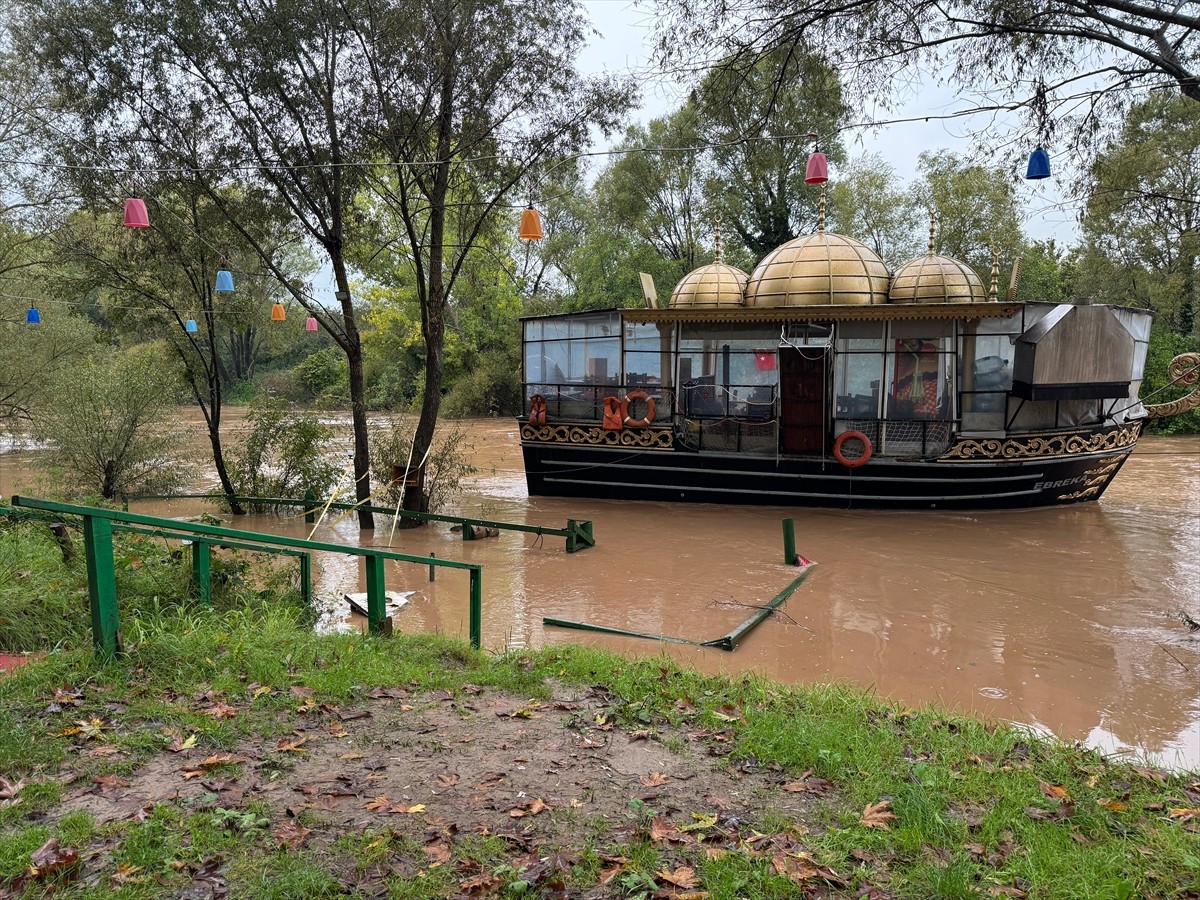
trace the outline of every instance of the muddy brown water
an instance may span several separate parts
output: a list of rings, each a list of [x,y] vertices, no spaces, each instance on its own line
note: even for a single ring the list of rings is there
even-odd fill
[[[1110,751],[1136,751],[1166,765],[1200,771],[1200,633],[1189,632],[1180,613],[1200,620],[1200,437],[1145,438],[1100,502],[1059,509],[970,513],[843,511],[527,497],[517,435],[512,421],[462,422],[478,472],[452,511],[497,520],[562,527],[569,517],[593,521],[597,547],[568,556],[562,539],[506,531],[496,538],[465,543],[444,524],[393,532],[383,520],[367,541],[403,552],[483,564],[483,645],[489,651],[570,641],[593,644],[628,653],[669,655],[708,672],[753,672],[784,682],[842,681],[911,705],[932,701],[955,710],[1011,720]],[[467,635],[467,575],[442,569],[431,584],[426,566],[393,563],[387,569],[387,587],[408,601],[393,614],[396,629]],[[726,634],[790,583],[797,571],[783,564],[781,520],[795,519],[797,549],[818,565],[777,616],[752,631],[734,652],[543,626],[544,616],[702,642]],[[364,590],[362,563],[349,556],[324,555],[318,561],[315,589],[328,610],[323,627],[352,628],[342,593]],[[351,543],[360,539],[356,521],[331,516],[313,530],[299,519],[261,516],[230,522],[234,527]],[[10,446],[0,453],[0,495],[27,489],[37,477],[35,450]],[[133,511],[174,517],[212,510],[201,503],[140,503]]]

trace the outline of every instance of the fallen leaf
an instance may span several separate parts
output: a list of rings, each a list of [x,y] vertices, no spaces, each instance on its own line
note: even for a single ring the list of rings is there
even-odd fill
[[[834,870],[818,863],[807,853],[785,854],[776,853],[772,858],[772,865],[776,872],[798,883],[815,879],[819,879],[837,885],[846,883]]]
[[[30,864],[27,870],[28,877],[39,878],[51,874],[75,864],[79,859],[78,851],[70,846],[62,847],[57,837],[48,839],[40,848],[31,852],[30,857]]]
[[[312,830],[290,820],[281,825],[273,831],[273,835],[280,845],[295,848],[303,844]]]
[[[1069,800],[1070,796],[1066,789],[1061,785],[1050,784],[1039,780],[1039,787],[1045,795],[1053,799],[1065,800]]]
[[[18,780],[15,784],[0,776],[0,799],[10,799],[15,798],[26,785],[25,780]]]
[[[681,832],[699,831],[709,829],[716,825],[718,817],[716,814],[710,814],[692,813],[693,823],[679,827]]]
[[[278,741],[277,745],[277,749],[282,752],[300,752],[307,739],[305,735],[295,739],[291,738],[283,738]]]
[[[791,792],[804,792],[816,795],[823,795],[832,792],[835,788],[833,782],[822,778],[812,777],[814,778],[803,778],[799,780],[788,782],[782,785],[783,790]]]
[[[1099,805],[1103,808],[1116,812],[1124,811],[1128,809],[1128,805],[1115,800],[1099,800]]]
[[[662,880],[681,888],[687,889],[697,887],[698,881],[694,869],[686,866],[682,866],[673,871],[665,870],[658,871],[657,876]]]
[[[1168,817],[1174,819],[1179,819],[1182,821],[1188,821],[1200,817],[1200,808],[1169,808],[1167,811]]]
[[[860,823],[870,828],[882,830],[889,830],[889,823],[896,820],[896,815],[890,811],[890,801],[882,800],[875,804],[868,804],[860,817]]]
[[[639,781],[644,785],[650,787],[655,787],[663,785],[667,783],[669,779],[663,772],[654,771],[648,775],[640,776]]]
[[[141,883],[145,880],[145,876],[137,877],[131,877],[137,872],[142,871],[143,867],[134,865],[127,862],[122,862],[117,867],[116,871],[111,877],[113,882],[118,885]]]
[[[403,811],[408,814],[419,814],[425,812],[426,808],[424,804],[416,804],[406,808]]]
[[[439,865],[449,861],[452,856],[451,846],[445,841],[439,841],[424,844],[423,851],[430,860],[432,865]]]
[[[439,787],[448,788],[457,784],[461,777],[456,773],[441,773],[435,776],[435,781]]]
[[[217,718],[231,718],[237,716],[238,709],[223,702],[219,702],[208,708],[202,711],[207,715]]]
[[[386,795],[380,795],[364,803],[364,808],[375,811],[386,811],[391,807],[391,803]]]
[[[657,843],[668,842],[676,842],[685,843],[692,840],[674,825],[668,822],[662,817],[657,817],[652,820],[649,830],[649,836],[652,841]]]
[[[239,764],[245,762],[245,758],[234,754],[227,753],[225,754],[217,754],[211,755],[198,764],[202,767],[207,768],[219,765],[230,765]]]
[[[495,892],[501,885],[500,879],[489,873],[483,872],[462,881],[459,885],[459,893],[467,897],[482,896]]]

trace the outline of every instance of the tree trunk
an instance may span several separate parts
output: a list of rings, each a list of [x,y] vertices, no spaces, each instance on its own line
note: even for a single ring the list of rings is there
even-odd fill
[[[363,359],[361,343],[350,293],[344,258],[340,253],[331,253],[337,287],[337,297],[341,305],[346,340],[345,347],[349,370],[349,385],[354,443],[353,463],[355,479],[355,501],[362,505],[369,503],[371,495],[369,445]],[[358,513],[360,530],[374,530],[374,514],[360,506]]]
[[[245,510],[236,498],[236,493],[229,477],[223,454],[222,440],[219,428],[221,412],[221,403],[219,394],[212,406],[212,411],[210,415],[206,416],[210,443],[212,448],[214,463],[222,489],[233,515],[245,515]]]

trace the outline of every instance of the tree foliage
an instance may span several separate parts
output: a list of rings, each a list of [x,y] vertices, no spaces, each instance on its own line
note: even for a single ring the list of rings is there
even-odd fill
[[[60,472],[57,479],[64,490],[81,495],[98,495],[108,499],[132,493],[165,493],[185,483],[190,473],[184,463],[184,435],[163,421],[176,404],[174,371],[153,348],[137,348],[122,354],[98,354],[56,372],[38,404],[33,421],[33,434],[50,443],[49,460]]]
[[[850,93],[864,108],[904,97],[923,73],[937,73],[967,99],[966,106],[982,110],[1024,110],[1028,128],[1037,138],[1048,138],[1058,124],[1063,147],[1088,148],[1109,114],[1126,107],[1139,90],[1169,85],[1193,102],[1200,102],[1200,17],[1194,3],[1165,3],[1158,0],[1044,0],[1035,4],[1013,0],[955,0],[947,3],[930,0],[657,0],[659,60],[676,67],[686,60],[703,69],[720,59],[739,61],[770,53],[818,53],[842,76]]]

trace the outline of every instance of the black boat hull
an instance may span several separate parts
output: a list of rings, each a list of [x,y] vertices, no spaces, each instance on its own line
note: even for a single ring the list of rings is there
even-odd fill
[[[529,493],[536,496],[592,497],[633,500],[811,507],[893,509],[991,509],[1024,508],[1087,502],[1098,499],[1133,449],[1140,427],[1081,431],[994,442],[993,459],[961,451],[956,459],[905,460],[876,457],[856,469],[841,465],[832,457],[769,457],[735,453],[709,453],[537,440],[546,430],[522,426],[522,446]]]

